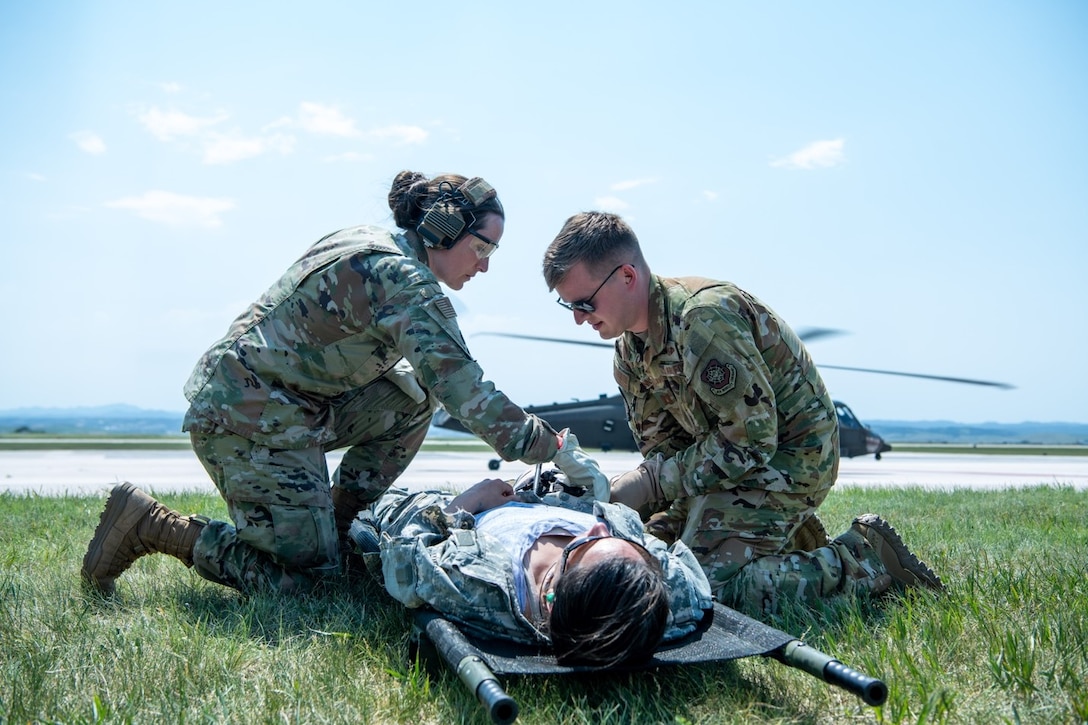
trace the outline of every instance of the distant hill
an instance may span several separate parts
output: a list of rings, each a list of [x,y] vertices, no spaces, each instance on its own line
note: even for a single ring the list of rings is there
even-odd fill
[[[1011,424],[997,423],[960,423],[948,421],[908,421],[872,420],[865,423],[891,443],[1028,444],[1055,445],[1088,445],[1088,424],[1056,422],[1027,422]]]
[[[117,404],[104,406],[63,408],[23,408],[0,411],[0,434],[41,434],[64,435],[80,434],[93,435],[183,435],[181,429],[183,413],[144,409],[130,405]]]
[[[108,406],[61,408],[23,408],[0,411],[0,435],[25,434],[70,435],[184,435],[181,431],[183,412],[144,409],[129,405],[118,404]],[[927,421],[865,420],[865,424],[891,443],[1030,444],[1059,445],[1088,445],[1088,423],[1043,422],[1003,423],[961,423],[941,420]],[[441,429],[432,429],[432,435],[438,436],[447,433]]]

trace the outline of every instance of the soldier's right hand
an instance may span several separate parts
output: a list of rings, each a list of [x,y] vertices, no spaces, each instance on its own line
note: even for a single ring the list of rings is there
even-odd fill
[[[652,458],[644,461],[633,470],[613,477],[610,481],[611,496],[610,500],[614,503],[621,503],[639,512],[644,520],[651,514],[663,506],[665,498],[658,480],[658,470],[660,466],[660,459]]]

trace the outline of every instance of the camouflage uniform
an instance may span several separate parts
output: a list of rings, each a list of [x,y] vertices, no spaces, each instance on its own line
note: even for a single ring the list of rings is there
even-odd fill
[[[528,644],[547,643],[549,639],[523,613],[516,597],[511,557],[501,541],[483,531],[476,531],[475,516],[464,511],[448,514],[443,510],[455,494],[428,491],[409,495],[406,491],[392,489],[373,506],[374,520],[380,532],[381,570],[388,593],[411,609],[428,605],[473,632],[486,637],[498,637]],[[616,536],[643,544],[662,565],[671,606],[665,638],[666,642],[692,632],[712,603],[709,585],[694,556],[682,542],[669,545],[643,532],[642,522],[634,511],[622,505],[579,500],[566,494],[549,494],[541,499],[526,492],[526,501],[584,511],[602,519]]]
[[[624,334],[616,343],[615,376],[627,403],[631,427],[647,459],[661,453],[660,486],[671,506],[649,518],[648,529],[668,539],[676,536],[690,546],[707,574],[716,597],[729,606],[756,614],[773,612],[784,597],[807,602],[865,585],[864,563],[844,562],[837,548],[830,545],[815,512],[836,480],[839,459],[837,419],[832,401],[808,353],[795,333],[764,303],[730,283],[697,278],[651,277],[649,326],[646,335]]]
[[[325,452],[339,448],[349,448],[332,481],[363,505],[377,499],[406,468],[423,442],[436,401],[505,459],[536,463],[550,460],[558,449],[553,429],[524,411],[483,378],[459,331],[453,306],[424,262],[425,253],[414,239],[363,226],[338,231],[318,241],[256,302],[234,321],[226,335],[202,356],[184,390],[191,404],[184,422],[196,452],[227,503],[232,523],[212,522],[197,540],[193,562],[203,577],[240,589],[256,588],[286,591],[310,587],[317,577],[340,571],[340,556]],[[409,363],[428,398],[417,403],[389,379],[395,364]]]

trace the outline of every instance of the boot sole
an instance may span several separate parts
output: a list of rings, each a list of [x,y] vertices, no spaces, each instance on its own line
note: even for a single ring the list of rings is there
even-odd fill
[[[867,527],[865,537],[878,553],[888,572],[895,579],[906,584],[924,586],[935,591],[944,591],[945,587],[939,576],[928,566],[909,550],[893,526],[876,514],[865,514],[854,519],[854,523]]]
[[[95,572],[101,563],[103,552],[111,545],[113,549],[117,548],[126,533],[136,525],[140,518],[147,514],[148,507],[131,507],[126,506],[135,493],[143,493],[133,484],[126,482],[114,487],[100,517],[100,521],[90,542],[82,564],[81,577],[84,583],[107,595],[114,594],[114,578],[100,578],[95,576]]]

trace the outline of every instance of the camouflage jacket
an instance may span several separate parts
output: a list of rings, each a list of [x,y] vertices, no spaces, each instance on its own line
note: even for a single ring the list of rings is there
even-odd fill
[[[372,507],[380,533],[381,568],[386,591],[409,608],[429,606],[481,636],[532,644],[547,643],[547,635],[536,628],[521,610],[516,595],[510,555],[498,539],[475,528],[475,516],[464,511],[448,514],[442,510],[455,495],[430,490],[409,495],[404,490],[392,489]],[[547,494],[542,500],[529,493],[527,501],[586,511],[605,521],[614,535],[643,544],[661,563],[670,597],[670,612],[665,640],[671,640],[692,632],[712,604],[709,582],[691,551],[681,541],[669,546],[645,532],[637,513],[617,504],[583,501],[565,494]]]
[[[314,244],[266,293],[235,320],[224,337],[205,353],[185,386],[191,415],[209,419],[238,435],[271,447],[292,449],[324,445],[336,438],[336,397],[369,384],[390,370],[402,357],[410,363],[420,384],[469,430],[485,440],[503,459],[534,463],[550,460],[558,449],[554,433],[546,423],[524,411],[482,377],[482,370],[471,356],[458,327],[453,306],[429,268],[419,260],[408,239],[376,227],[361,226],[334,232]]]
[[[630,424],[644,456],[662,455],[659,481],[668,500],[740,487],[776,492],[829,489],[838,473],[838,425],[833,403],[811,358],[795,333],[766,304],[730,283],[698,278],[666,278],[651,276],[649,328],[644,336],[627,332],[617,341],[614,374],[628,406]]]

